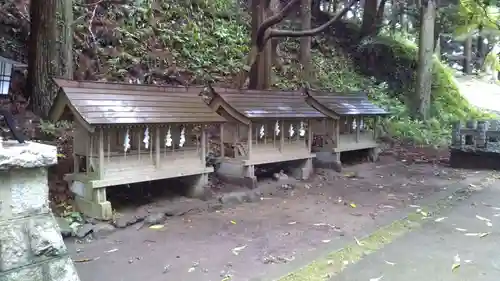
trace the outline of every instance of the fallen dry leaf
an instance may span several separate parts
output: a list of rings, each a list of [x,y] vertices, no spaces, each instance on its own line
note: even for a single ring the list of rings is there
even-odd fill
[[[448,217],[443,217],[435,219],[435,222],[440,222],[447,218]]]
[[[232,251],[233,254],[235,255],[239,255],[239,252],[243,250],[247,247],[247,245],[243,245],[243,246],[233,248]]]
[[[368,281],[378,281],[382,280],[383,276],[381,276],[377,278],[372,278]]]
[[[453,258],[454,261],[452,265],[452,266],[451,270],[454,271],[459,268],[461,264],[460,263],[461,261],[459,255],[457,255],[459,254],[455,255],[454,260]]]
[[[462,232],[466,232],[467,230],[468,229],[459,228],[455,228],[456,230]]]
[[[482,221],[489,221],[491,220],[484,217],[477,215],[476,214],[476,218]]]
[[[110,253],[118,251],[118,250],[119,249],[115,248],[107,251],[104,252],[106,253]]]
[[[384,262],[389,265],[393,266],[397,264],[396,263],[390,262],[386,260]]]
[[[355,237],[354,238],[358,246],[363,246],[363,243],[360,241]]]
[[[101,257],[98,257],[94,258],[87,258],[72,260],[76,263],[84,263],[94,261],[99,259]]]
[[[234,225],[237,224],[235,221],[231,220],[230,223]]]
[[[331,242],[331,240],[323,240],[320,242],[327,243]]]
[[[156,225],[153,225],[148,228],[155,230],[156,230],[164,228],[164,225],[158,225],[160,224]]]
[[[287,224],[291,225],[294,225],[298,222],[292,221],[294,222],[290,222]]]

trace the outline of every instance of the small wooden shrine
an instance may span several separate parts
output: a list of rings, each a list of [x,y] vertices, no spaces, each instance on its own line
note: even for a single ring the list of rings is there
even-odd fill
[[[218,113],[230,122],[222,125],[220,135],[222,150],[222,163],[217,173],[227,179],[246,179],[245,185],[253,186],[255,182],[254,170],[256,165],[298,160],[302,160],[298,166],[296,176],[307,179],[312,170],[312,159],[315,155],[311,151],[312,132],[310,124],[311,120],[316,119],[322,120],[327,117],[307,104],[302,93],[264,90],[249,90],[218,88],[209,88],[211,99],[208,104]],[[225,155],[224,151],[232,151]]]
[[[340,153],[349,151],[369,149],[372,160],[376,160],[378,153],[378,148],[376,130],[370,128],[376,128],[378,117],[388,115],[389,113],[370,102],[365,94],[354,94],[338,95],[306,89],[305,91],[307,103],[330,118],[324,120],[320,123],[314,123],[314,131],[321,135],[322,142],[316,144],[315,150],[329,153],[333,153],[334,160],[340,163]]]
[[[82,82],[59,79],[54,80],[61,89],[50,112],[50,120],[55,121],[63,119],[74,121],[74,139],[73,143],[74,173],[66,177],[76,197],[76,202],[81,211],[90,216],[108,220],[111,216],[111,205],[106,198],[106,187],[170,178],[181,177],[191,184],[191,189],[187,192],[196,195],[208,181],[208,173],[213,172],[213,167],[207,167],[205,158],[207,142],[205,125],[226,121],[210,109],[199,96],[202,88],[169,87],[163,86],[94,82]]]

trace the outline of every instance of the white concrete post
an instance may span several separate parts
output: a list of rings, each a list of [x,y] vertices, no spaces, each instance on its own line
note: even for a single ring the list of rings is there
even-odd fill
[[[49,207],[48,186],[48,167],[57,163],[57,147],[30,142],[23,144],[7,141],[0,148],[0,281],[80,281],[72,261],[68,254],[57,224]]]

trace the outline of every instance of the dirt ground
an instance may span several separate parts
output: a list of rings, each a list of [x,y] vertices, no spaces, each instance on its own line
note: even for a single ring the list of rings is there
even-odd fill
[[[408,206],[418,208],[417,201],[445,188],[449,184],[475,172],[454,170],[441,165],[441,155],[432,155],[431,159],[416,152],[407,152],[402,156],[397,150],[384,156],[376,163],[367,163],[346,167],[342,173],[319,169],[311,180],[299,182],[277,183],[272,181],[262,182],[261,190],[266,190],[256,202],[227,206],[192,199],[158,202],[141,207],[139,212],[153,213],[159,210],[174,213],[158,228],[139,223],[92,241],[66,241],[75,261],[82,281],[101,280],[104,275],[108,281],[133,281],[137,280],[160,281],[177,279],[185,281],[258,280],[263,277],[275,276],[297,261],[308,261],[322,249],[334,249],[365,234],[367,229],[372,229],[387,215]],[[183,211],[175,208],[181,204],[191,206]]]

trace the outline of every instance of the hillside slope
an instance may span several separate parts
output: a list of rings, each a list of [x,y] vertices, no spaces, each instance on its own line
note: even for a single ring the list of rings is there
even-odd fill
[[[77,68],[75,76],[80,79],[116,81],[132,81],[136,79],[151,83],[168,84],[202,84],[208,81],[227,85],[242,67],[242,63],[249,50],[249,16],[234,0],[205,0],[189,1],[167,0],[123,0],[121,4],[102,1],[89,5],[83,0],[75,0],[75,53],[77,57]],[[390,38],[371,38],[362,42],[354,42],[348,38],[355,38],[358,26],[348,23],[339,23],[323,35],[314,38],[313,60],[315,81],[310,81],[314,87],[339,92],[365,90],[375,102],[393,112],[394,117],[387,121],[386,128],[397,136],[410,138],[422,143],[438,143],[449,137],[450,121],[479,115],[460,95],[449,73],[443,65],[436,61],[433,88],[433,118],[426,123],[411,119],[404,103],[412,98],[416,53],[415,47]],[[280,44],[282,65],[273,78],[274,87],[284,89],[299,87],[297,54],[298,40],[286,40]],[[17,45],[26,44],[26,28],[9,30]],[[19,26],[27,26],[22,17],[16,16]],[[377,70],[377,65],[393,66]],[[315,20],[321,24],[326,18]],[[0,16],[0,21],[5,22],[5,18]]]

